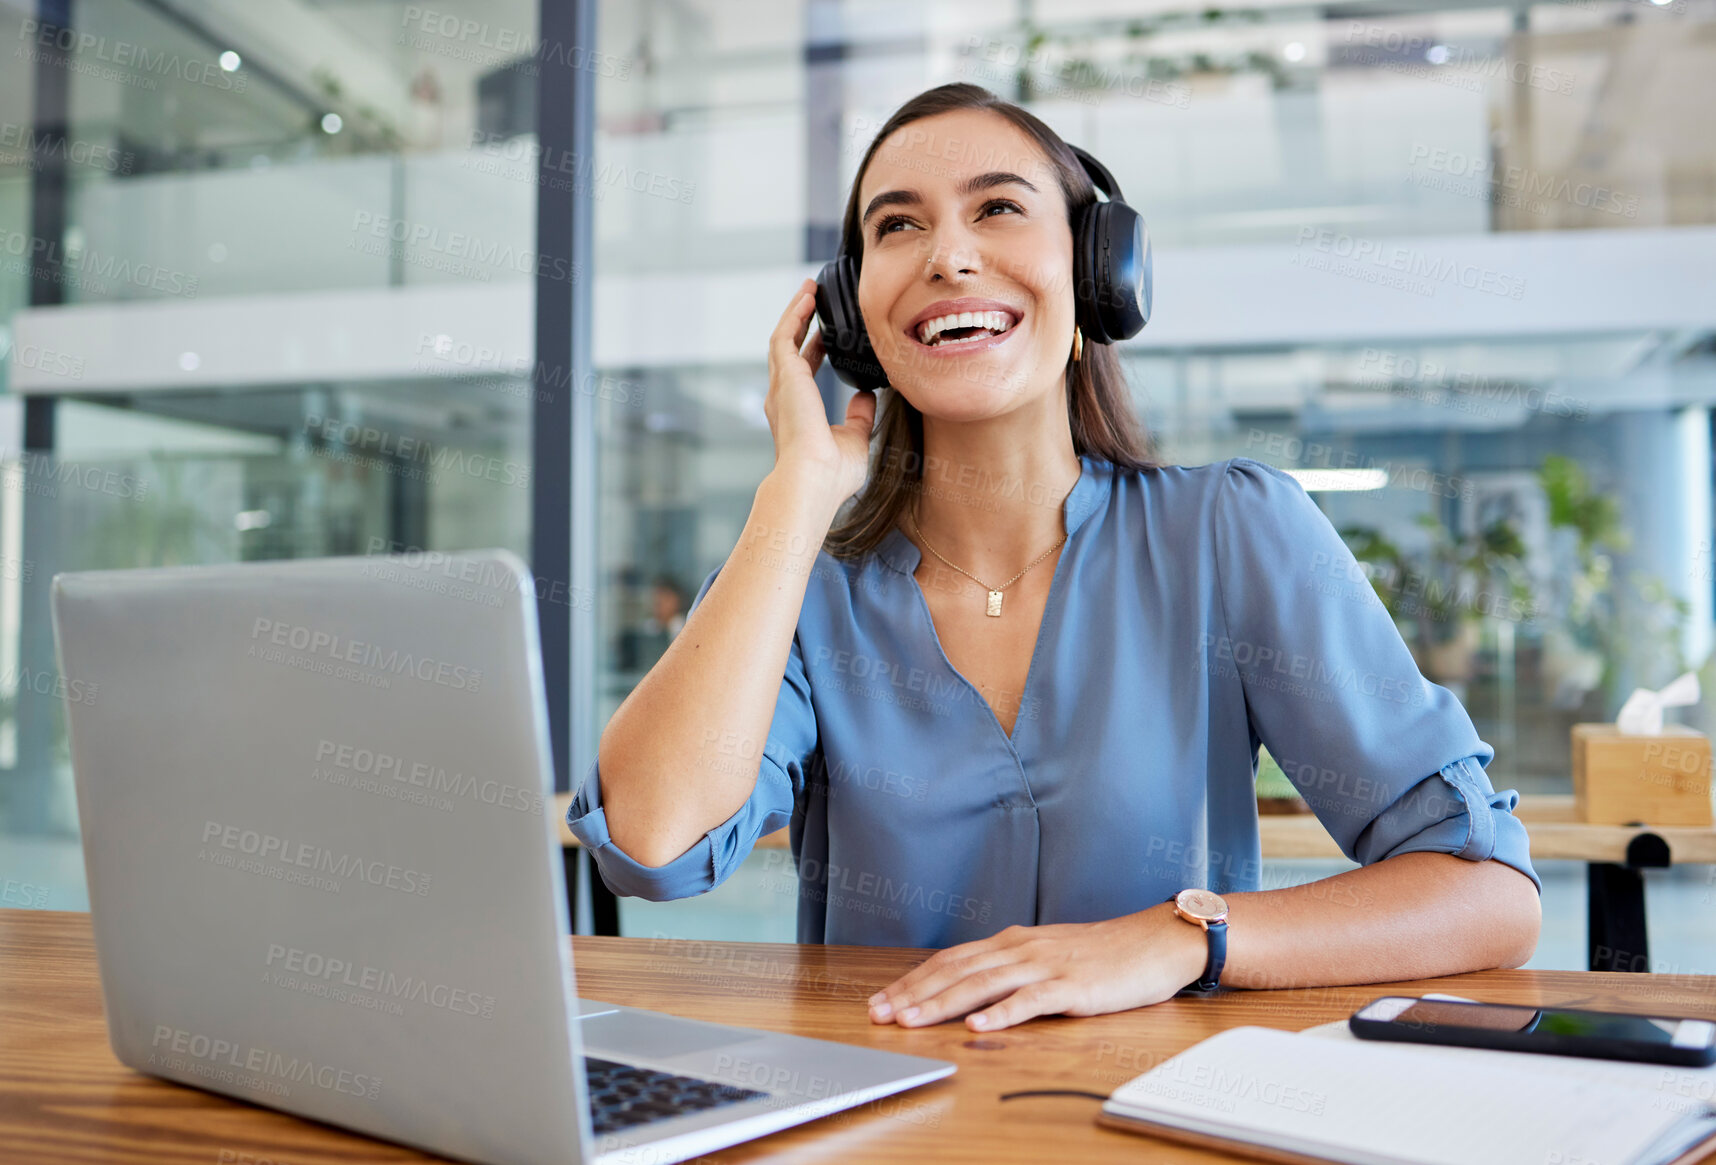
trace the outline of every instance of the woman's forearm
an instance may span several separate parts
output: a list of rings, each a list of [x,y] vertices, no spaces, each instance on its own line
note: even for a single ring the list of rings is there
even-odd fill
[[[682,854],[706,832],[731,817],[751,795],[813,564],[841,500],[815,472],[776,469],[761,483],[740,540],[677,637],[610,718],[598,745],[602,800],[611,837],[620,849],[643,865],[661,866]]]
[[[1408,980],[1523,964],[1535,949],[1541,922],[1539,895],[1528,877],[1497,860],[1475,862],[1447,854],[1415,851],[1310,883],[1285,889],[1227,894],[1229,929],[1227,963],[1221,979],[1223,986],[1266,989]]]
[[[1538,894],[1528,877],[1497,861],[1476,862],[1440,853],[1408,853],[1307,885],[1278,890],[1224,895],[1229,907],[1228,956],[1220,982],[1224,987],[1288,988],[1407,980],[1522,964],[1534,950],[1540,923]],[[869,1002],[871,1021],[920,1026],[963,1015],[971,1030],[995,1031],[1044,1014],[1094,1015],[1162,1002],[1199,977],[1207,957],[1207,941],[1197,928],[1177,918],[1169,904],[1157,904],[1137,913],[1099,922],[1009,927],[992,937],[947,948],[876,993]]]

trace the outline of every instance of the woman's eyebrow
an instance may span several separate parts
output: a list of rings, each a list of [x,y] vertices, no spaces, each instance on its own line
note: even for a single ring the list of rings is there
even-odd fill
[[[1017,184],[1037,193],[1037,187],[1017,174],[1003,171],[992,171],[973,176],[960,185],[957,192],[962,195],[968,195],[986,189],[1008,184]],[[882,208],[893,205],[918,205],[922,198],[916,190],[887,190],[877,195],[870,201],[861,218],[860,224],[866,223],[873,213]]]

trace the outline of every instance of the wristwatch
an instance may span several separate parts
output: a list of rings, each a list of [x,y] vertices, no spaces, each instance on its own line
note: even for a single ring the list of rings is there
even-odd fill
[[[1203,975],[1184,990],[1206,992],[1217,988],[1226,956],[1228,906],[1221,896],[1203,888],[1187,888],[1167,900],[1173,903],[1178,917],[1203,929],[1207,935],[1209,955]]]

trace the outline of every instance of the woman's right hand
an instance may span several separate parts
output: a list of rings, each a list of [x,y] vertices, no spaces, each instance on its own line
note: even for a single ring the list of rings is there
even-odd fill
[[[869,444],[876,411],[876,394],[869,390],[856,392],[849,401],[845,424],[829,426],[823,400],[813,377],[825,355],[820,326],[805,340],[815,313],[815,280],[806,278],[771,335],[769,351],[770,384],[764,407],[775,445],[776,467],[824,475],[837,502],[842,502],[863,487],[868,470]]]

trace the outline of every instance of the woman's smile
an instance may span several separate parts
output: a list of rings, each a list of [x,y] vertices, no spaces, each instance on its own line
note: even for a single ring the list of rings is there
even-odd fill
[[[904,330],[920,349],[931,355],[944,358],[992,350],[1007,340],[1023,320],[1023,310],[1000,300],[983,298],[964,297],[938,301],[921,312]]]

